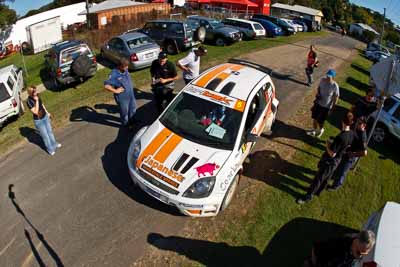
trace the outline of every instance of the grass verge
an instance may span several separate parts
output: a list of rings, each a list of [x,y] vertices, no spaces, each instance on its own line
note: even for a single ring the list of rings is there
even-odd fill
[[[95,104],[112,101],[112,95],[103,89],[103,81],[107,79],[110,69],[100,69],[94,77],[84,83],[72,88],[61,91],[54,91],[48,90],[42,93],[41,96],[47,108],[53,114],[53,125],[57,128],[67,123],[70,119],[71,113],[78,108],[84,106],[91,106]],[[317,32],[315,33],[304,33],[293,36],[240,42],[228,47],[224,47],[208,46],[208,55],[202,59],[202,67],[209,67],[224,62],[230,58],[251,52],[286,44],[301,41],[306,39],[325,36],[327,32]],[[0,141],[0,154],[9,150],[26,136],[27,128],[34,128],[32,118],[29,111],[19,119],[8,124],[1,130]],[[39,75],[40,70],[43,65],[44,58],[42,54],[38,54],[30,57],[26,62],[28,70],[32,69],[27,84],[37,84],[41,83]],[[131,73],[133,79],[136,87],[144,90],[149,88],[150,80],[149,70],[145,69]],[[22,63],[18,61],[20,56],[16,54],[1,61],[2,66],[10,64],[15,64],[20,67]],[[174,62],[183,55],[178,55],[170,56],[170,60]],[[34,77],[32,73],[37,73],[38,77]]]
[[[261,252],[258,264],[262,263],[271,266],[301,266],[304,259],[309,253],[313,241],[335,236],[361,228],[371,214],[382,207],[386,201],[393,201],[400,202],[400,179],[400,156],[395,150],[399,140],[392,140],[395,144],[374,145],[369,150],[368,156],[361,160],[356,170],[349,174],[344,185],[340,190],[333,192],[325,192],[308,204],[300,206],[295,203],[295,197],[302,194],[314,177],[319,156],[323,153],[325,140],[330,136],[338,134],[339,121],[351,105],[360,95],[364,95],[369,79],[368,71],[372,63],[358,55],[352,64],[346,68],[338,79],[341,89],[341,101],[326,126],[326,132],[321,141],[305,141],[299,138],[289,145],[297,150],[291,158],[285,159],[284,153],[262,151],[264,163],[268,165],[267,160],[274,160],[273,169],[264,167],[263,176],[258,180],[268,180],[268,186],[263,188],[252,210],[244,216],[238,216],[218,235],[216,239],[229,244],[234,248],[249,245]],[[308,104],[296,115],[297,119],[288,126],[291,131],[305,129],[304,121],[309,121],[310,112]]]

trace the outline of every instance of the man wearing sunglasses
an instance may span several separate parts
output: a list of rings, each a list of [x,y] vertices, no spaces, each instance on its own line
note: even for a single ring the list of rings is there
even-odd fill
[[[364,230],[356,234],[346,235],[340,238],[323,241],[315,242],[311,251],[311,255],[304,263],[304,267],[352,267],[355,262],[368,254],[375,244],[375,234],[369,230]]]

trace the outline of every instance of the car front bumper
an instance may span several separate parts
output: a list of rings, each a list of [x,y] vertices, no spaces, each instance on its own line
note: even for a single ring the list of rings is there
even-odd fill
[[[176,195],[166,192],[157,187],[143,178],[139,172],[128,163],[129,173],[134,183],[138,186],[145,192],[149,195],[158,200],[164,203],[175,207],[183,214],[188,216],[197,217],[208,217],[217,215],[220,208],[221,203],[223,199],[223,196],[220,197],[212,195],[206,198],[198,199],[193,199],[187,198],[180,196],[180,193]]]

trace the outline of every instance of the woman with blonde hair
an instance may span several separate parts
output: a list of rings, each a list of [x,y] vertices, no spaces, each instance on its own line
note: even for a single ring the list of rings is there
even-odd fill
[[[48,153],[53,156],[55,153],[56,148],[60,148],[61,144],[56,142],[52,129],[50,119],[51,115],[47,110],[41,100],[35,86],[30,86],[28,89],[28,94],[27,105],[32,113],[33,114],[34,124],[36,128],[39,132],[43,140],[45,146]]]

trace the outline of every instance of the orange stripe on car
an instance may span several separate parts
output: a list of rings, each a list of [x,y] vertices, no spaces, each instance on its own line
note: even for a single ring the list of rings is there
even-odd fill
[[[218,67],[213,70],[212,70],[206,74],[197,81],[195,85],[199,86],[200,87],[205,87],[208,82],[217,75],[232,66],[232,64],[225,64],[223,65]]]
[[[139,157],[137,161],[136,165],[138,168],[141,164],[144,158],[155,153],[160,146],[164,143],[167,138],[171,135],[171,131],[166,128],[164,128],[151,142],[144,150]]]
[[[157,153],[153,159],[161,163],[164,163],[165,161],[169,156],[172,152],[182,140],[183,138],[175,134],[174,133],[171,137],[165,144]]]

